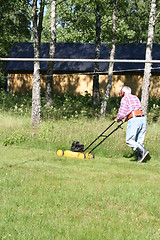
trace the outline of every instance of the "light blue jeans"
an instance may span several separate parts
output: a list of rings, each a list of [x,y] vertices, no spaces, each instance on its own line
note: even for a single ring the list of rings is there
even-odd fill
[[[133,149],[135,151],[137,149],[138,145],[138,143],[142,145],[143,145],[144,140],[146,131],[146,117],[132,117],[128,122],[126,133],[126,141],[127,145]]]

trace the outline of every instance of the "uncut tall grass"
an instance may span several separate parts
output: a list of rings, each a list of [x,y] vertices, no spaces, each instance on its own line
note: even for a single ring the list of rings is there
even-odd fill
[[[123,129],[119,129],[94,151],[95,158],[82,160],[60,157],[56,156],[56,150],[61,149],[65,150],[70,148],[73,141],[78,140],[86,146],[98,136],[111,122],[110,120],[86,119],[87,118],[64,120],[44,121],[38,129],[32,129],[30,125],[30,118],[24,117],[17,117],[4,113],[0,113],[0,190],[0,207],[1,211],[0,218],[0,239],[55,239],[59,240],[64,239],[86,239],[90,240],[95,239],[134,239],[160,239],[160,209],[159,205],[160,187],[160,152],[159,148],[160,140],[160,127],[159,122],[148,125],[145,142],[145,147],[150,150],[151,159],[147,163],[139,164],[136,162],[131,150],[126,146],[125,141],[126,124],[123,125]],[[117,126],[116,122],[113,127]]]

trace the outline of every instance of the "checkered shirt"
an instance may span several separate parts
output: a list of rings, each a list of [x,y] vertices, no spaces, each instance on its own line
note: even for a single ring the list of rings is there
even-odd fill
[[[142,110],[141,103],[138,97],[134,95],[130,94],[125,94],[125,95],[121,100],[121,102],[119,110],[117,115],[117,119],[118,121],[121,120],[126,117],[133,111],[138,110]]]

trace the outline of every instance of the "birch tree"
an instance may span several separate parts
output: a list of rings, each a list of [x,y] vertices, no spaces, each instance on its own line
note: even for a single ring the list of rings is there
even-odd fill
[[[96,3],[96,8],[95,12],[96,18],[96,39],[95,43],[96,41],[95,52],[95,59],[99,59],[100,57],[100,42],[101,44],[100,37],[101,26],[100,19],[101,19],[100,14],[99,7],[99,3]],[[98,105],[99,103],[99,72],[98,74],[99,68],[99,63],[95,63],[94,68],[93,86],[93,105]]]
[[[56,36],[56,0],[52,0],[51,3],[51,7],[50,24],[51,34],[50,45],[49,58],[52,59],[54,58],[55,54]],[[46,84],[46,90],[45,94],[46,102],[46,107],[49,108],[51,106],[53,106],[53,72],[54,62],[49,62],[48,65],[47,75]]]
[[[114,62],[110,62],[109,64],[108,75],[108,79],[105,95],[101,105],[100,114],[100,116],[104,116],[106,111],[107,105],[107,100],[109,99],[110,95],[111,88],[112,84],[112,78],[113,74]],[[115,41],[116,29],[116,13],[118,0],[114,0],[114,5],[112,17],[112,35],[113,33],[112,41],[112,45],[110,55],[110,60],[114,60],[115,52],[116,44],[115,46],[116,40]]]
[[[32,98],[32,111],[31,122],[33,127],[36,127],[41,121],[41,98],[40,94],[41,90],[40,75],[40,62],[36,60],[35,62],[34,60],[34,68],[33,79]],[[33,29],[33,39],[34,45],[33,43],[34,49],[34,58],[39,58],[40,56],[41,34],[42,32],[42,24],[43,20],[44,8],[45,0],[41,0],[40,3],[40,8],[38,13],[38,6],[37,0],[33,0],[32,3],[32,9]]]
[[[151,4],[151,8],[150,12],[148,30],[148,37],[146,47],[146,54],[145,58],[147,61],[151,61],[152,59],[152,49],[154,37],[154,32],[156,16],[156,8],[157,0],[152,0]],[[149,63],[145,63],[145,67],[144,72],[142,90],[142,100],[141,98],[143,112],[145,116],[147,116],[147,112],[149,97],[149,93],[150,83],[151,73],[152,63],[148,62]]]

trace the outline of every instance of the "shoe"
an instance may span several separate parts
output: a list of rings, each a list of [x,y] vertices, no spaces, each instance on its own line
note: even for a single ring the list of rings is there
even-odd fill
[[[136,150],[140,153],[140,158],[139,156],[137,162],[140,162],[138,163],[144,162],[149,154],[149,151],[145,149],[142,145],[139,144]]]

